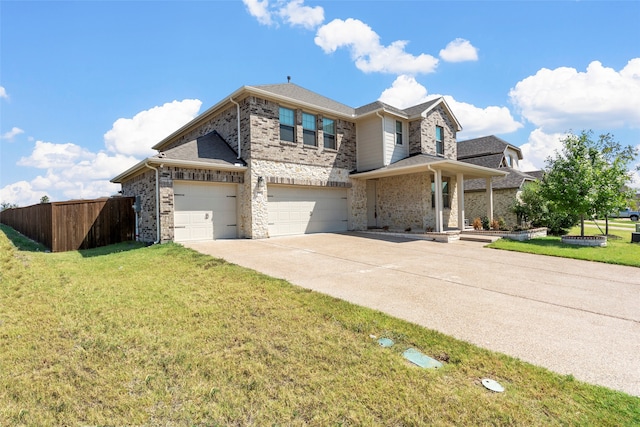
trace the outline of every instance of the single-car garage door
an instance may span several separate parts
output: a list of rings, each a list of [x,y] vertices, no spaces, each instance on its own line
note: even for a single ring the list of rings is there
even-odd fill
[[[228,238],[237,238],[236,184],[218,184],[181,181],[174,181],[174,241],[181,242]]]
[[[345,188],[326,188],[292,187],[269,185],[268,193],[269,236],[279,236],[311,233],[348,231],[348,224],[347,193]]]

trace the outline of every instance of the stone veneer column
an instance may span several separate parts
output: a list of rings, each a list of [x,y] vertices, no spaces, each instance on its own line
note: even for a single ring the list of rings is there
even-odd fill
[[[436,232],[443,232],[443,211],[442,202],[442,170],[435,170],[435,204],[436,226]]]
[[[349,220],[349,230],[363,231],[367,230],[367,207],[366,180],[361,180],[355,179],[351,181],[353,186],[348,190]]]
[[[458,209],[458,230],[464,230],[465,225],[464,222],[465,215],[464,196],[464,177],[462,173],[457,173],[456,180],[457,187]]]
[[[486,190],[487,212],[487,217],[490,223],[493,219],[493,198],[492,185],[492,181],[491,177],[487,178],[486,179]]]

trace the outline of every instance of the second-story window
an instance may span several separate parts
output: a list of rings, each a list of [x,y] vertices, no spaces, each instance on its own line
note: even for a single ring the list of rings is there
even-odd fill
[[[293,110],[288,108],[280,107],[279,111],[280,131],[280,140],[290,142],[295,142],[295,115]]]
[[[444,155],[444,131],[443,127],[439,126],[436,126],[436,154],[439,155]]]
[[[303,143],[306,145],[316,145],[316,116],[311,114],[304,113],[302,114],[303,136]]]
[[[401,121],[397,121],[395,122],[396,132],[395,131],[396,136],[395,141],[396,141],[396,145],[402,145],[403,143],[403,125]]]
[[[332,149],[336,149],[336,141],[335,120],[327,118],[323,118],[323,132],[324,148]]]

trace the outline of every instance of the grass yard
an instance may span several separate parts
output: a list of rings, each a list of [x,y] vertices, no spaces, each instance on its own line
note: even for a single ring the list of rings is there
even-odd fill
[[[635,225],[625,226],[623,231],[620,227],[631,223],[627,221],[620,224],[610,222],[609,236],[606,247],[583,247],[576,245],[563,244],[560,237],[552,236],[533,239],[529,241],[521,242],[504,239],[499,240],[487,246],[491,248],[578,259],[638,267],[640,267],[640,244],[631,242],[631,234],[635,229]],[[591,222],[585,221],[585,235],[602,235],[601,231]],[[580,227],[575,227],[567,234],[580,235]],[[604,232],[604,220],[600,225]]]
[[[534,425],[640,426],[640,399],[601,387],[593,386],[469,344],[377,312],[306,290],[173,244],[145,247],[132,243],[91,250],[60,253],[46,253],[5,226],[0,226],[0,426],[89,425],[207,426],[212,425]],[[407,363],[400,354],[411,346],[445,362],[441,370],[424,370]],[[505,393],[494,393],[481,386],[481,379],[489,377],[503,384]],[[370,335],[392,338],[397,344],[389,348],[380,347]]]

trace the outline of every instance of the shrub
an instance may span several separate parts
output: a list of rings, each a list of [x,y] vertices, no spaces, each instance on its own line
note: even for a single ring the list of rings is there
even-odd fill
[[[482,228],[485,230],[489,230],[490,228],[490,223],[488,217],[485,216],[481,218],[482,224]]]
[[[480,230],[482,227],[482,220],[478,217],[473,220],[472,225],[474,230]]]
[[[490,228],[495,231],[499,230],[500,228],[500,224],[498,220],[494,219],[493,219],[490,224]]]

